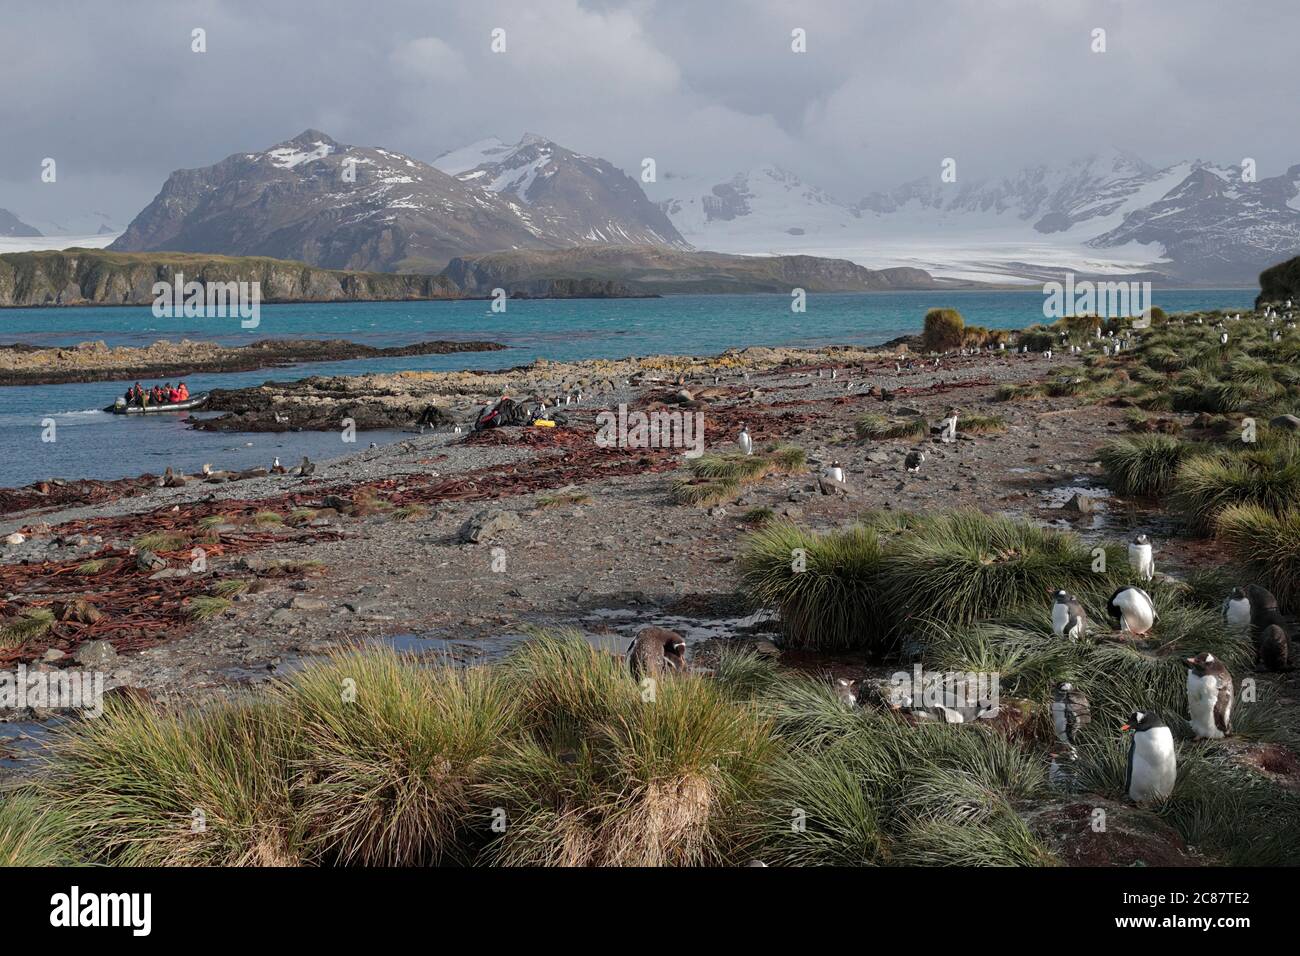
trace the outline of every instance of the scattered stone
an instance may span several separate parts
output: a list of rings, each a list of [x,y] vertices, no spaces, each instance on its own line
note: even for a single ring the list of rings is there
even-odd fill
[[[1087,496],[1076,493],[1067,502],[1064,507],[1065,510],[1080,514],[1088,514],[1093,512],[1095,507],[1093,499]]]
[[[163,580],[189,577],[190,573],[189,568],[167,568],[150,575],[150,580]]]
[[[145,571],[154,571],[164,569],[168,567],[166,560],[150,550],[145,549],[138,552],[136,556],[136,566],[138,570]]]
[[[45,662],[55,662],[63,659],[69,656],[63,651],[56,648],[49,648],[43,653],[42,660]]]
[[[293,609],[304,611],[320,611],[329,609],[331,605],[328,601],[322,599],[300,595],[294,597],[291,601],[289,607]]]
[[[1292,414],[1285,414],[1277,417],[1270,420],[1270,426],[1276,428],[1281,428],[1294,431],[1300,430],[1300,417]]]
[[[521,523],[518,517],[514,512],[496,508],[489,508],[481,511],[470,518],[461,529],[460,540],[465,543],[483,543],[491,539],[501,532],[518,529]]]
[[[9,546],[18,546],[23,544],[26,540],[25,536],[18,532],[14,532],[6,536],[5,540],[5,544]]]
[[[94,640],[81,645],[73,655],[74,659],[85,668],[96,670],[105,670],[117,660],[118,656],[116,649],[106,640]]]

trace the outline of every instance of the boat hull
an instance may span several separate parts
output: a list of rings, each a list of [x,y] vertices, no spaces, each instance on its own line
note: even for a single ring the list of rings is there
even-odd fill
[[[208,393],[202,393],[182,402],[142,407],[134,405],[111,405],[106,407],[104,411],[115,414],[126,415],[160,414],[193,410],[203,405],[208,399]]]

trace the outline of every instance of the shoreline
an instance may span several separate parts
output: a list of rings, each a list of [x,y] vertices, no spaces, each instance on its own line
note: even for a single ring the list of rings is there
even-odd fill
[[[162,340],[149,346],[108,348],[101,342],[84,342],[72,347],[26,345],[22,343],[0,344],[0,387],[74,384],[131,379],[185,377],[200,374],[236,373],[303,364],[466,352],[506,351],[510,346],[490,341],[427,340],[402,346],[376,347],[339,339],[274,339],[261,339],[242,346],[226,346],[207,341],[182,340],[178,342]],[[55,368],[41,360],[70,363]],[[124,364],[102,364],[119,361]]]

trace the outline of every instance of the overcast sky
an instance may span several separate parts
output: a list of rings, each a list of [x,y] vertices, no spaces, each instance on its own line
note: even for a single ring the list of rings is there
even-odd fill
[[[172,169],[209,165],[234,152],[263,149],[313,126],[343,142],[392,148],[425,160],[476,139],[534,132],[634,171],[647,155],[665,172],[722,177],[765,163],[778,163],[847,200],[937,171],[942,157],[956,157],[962,178],[998,176],[1038,162],[1060,162],[1113,146],[1130,149],[1156,165],[1198,158],[1234,164],[1253,156],[1262,178],[1300,162],[1296,54],[1300,7],[1296,0],[1251,0],[1245,4],[1200,0],[687,0],[116,0],[3,0],[0,27],[0,205],[35,223],[68,222],[102,212],[121,228],[152,198]],[[57,159],[57,183],[39,181],[44,157]],[[191,53],[191,30],[206,29],[207,53]],[[806,30],[807,53],[790,51],[794,28]],[[490,51],[492,29],[505,29],[506,53]],[[1106,29],[1106,53],[1091,52],[1093,29]]]

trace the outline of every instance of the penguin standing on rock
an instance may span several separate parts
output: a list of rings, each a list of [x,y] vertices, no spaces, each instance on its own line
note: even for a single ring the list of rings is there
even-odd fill
[[[1154,714],[1137,711],[1132,714],[1120,730],[1132,733],[1129,748],[1126,781],[1126,792],[1131,799],[1139,804],[1166,800],[1172,792],[1176,781],[1176,753],[1171,731],[1161,718]]]
[[[1241,586],[1234,588],[1223,604],[1222,610],[1225,623],[1230,627],[1246,630],[1251,626],[1251,603],[1246,592]]]
[[[1052,613],[1053,630],[1056,635],[1065,637],[1072,641],[1076,641],[1085,636],[1087,625],[1087,613],[1075,596],[1062,589],[1055,592]]]
[[[1108,609],[1110,616],[1119,622],[1121,633],[1130,633],[1140,636],[1150,631],[1158,619],[1153,600],[1147,592],[1135,586],[1126,586],[1118,589],[1111,597],[1108,603]]]
[[[628,650],[629,668],[634,679],[639,680],[644,676],[657,676],[666,670],[681,672],[686,671],[685,642],[680,634],[657,626],[648,626],[639,631]]]
[[[842,465],[838,460],[834,460],[831,465],[825,469],[824,476],[837,482],[844,483],[844,471]]]
[[[746,425],[742,424],[741,430],[737,439],[737,444],[742,454],[748,456],[753,454],[753,444],[752,439],[748,432]]]
[[[1188,668],[1187,691],[1190,721],[1197,739],[1219,739],[1231,734],[1231,717],[1234,687],[1232,677],[1222,662],[1206,651],[1196,656],[1184,659],[1183,663]]]
[[[1079,732],[1092,720],[1088,699],[1068,681],[1058,683],[1054,691],[1051,709],[1056,735],[1059,741],[1073,748],[1077,744]]]
[[[1128,555],[1130,567],[1136,574],[1139,580],[1146,581],[1152,581],[1154,574],[1154,564],[1152,546],[1149,540],[1145,534],[1138,534],[1128,546]]]

